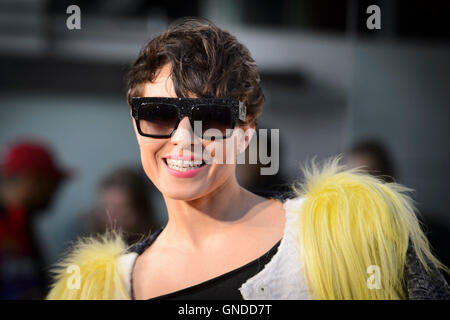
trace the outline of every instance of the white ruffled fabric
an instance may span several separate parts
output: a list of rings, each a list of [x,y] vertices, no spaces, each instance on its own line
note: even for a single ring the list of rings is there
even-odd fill
[[[242,295],[245,300],[310,300],[311,296],[304,279],[303,264],[300,259],[297,242],[298,229],[297,222],[297,218],[300,213],[300,208],[305,198],[287,199],[284,205],[286,216],[286,222],[283,237],[276,253],[260,272],[245,282],[239,289]]]
[[[121,255],[118,260],[118,269],[120,276],[122,280],[122,283],[130,298],[132,297],[132,291],[131,293],[132,287],[131,288],[132,282],[132,270],[133,272],[135,262],[138,256],[138,254],[134,252],[132,252]]]

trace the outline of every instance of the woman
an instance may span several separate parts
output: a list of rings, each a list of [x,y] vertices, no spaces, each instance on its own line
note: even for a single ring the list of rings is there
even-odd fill
[[[59,266],[55,283],[47,298],[52,299],[147,299],[155,298],[202,299],[376,299],[443,298],[449,289],[438,270],[442,266],[431,253],[426,239],[419,226],[409,199],[400,185],[389,184],[355,171],[345,171],[333,160],[320,171],[313,167],[302,189],[294,188],[297,197],[284,201],[275,198],[267,199],[247,191],[238,184],[235,177],[236,164],[227,164],[226,158],[235,160],[246,148],[254,131],[264,101],[255,64],[247,49],[232,36],[209,22],[187,19],[175,24],[144,46],[129,75],[128,101],[145,172],[164,197],[169,217],[167,225],[133,247],[127,248],[119,235],[111,234],[97,240],[93,238],[82,240]],[[67,268],[75,265],[79,273],[67,274]],[[201,129],[195,121],[201,121]]]

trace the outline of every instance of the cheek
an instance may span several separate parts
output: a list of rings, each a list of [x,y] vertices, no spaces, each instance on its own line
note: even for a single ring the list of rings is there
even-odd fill
[[[215,141],[210,141],[204,144],[204,156],[209,159],[212,158],[216,164],[234,164],[237,162],[238,150],[239,150],[238,145],[238,137],[233,136],[228,139]]]
[[[148,177],[155,183],[156,176],[158,169],[159,164],[158,163],[158,152],[162,149],[165,144],[164,140],[155,139],[143,137],[138,137],[138,140],[140,151],[142,165]]]
[[[237,149],[236,144],[233,144],[231,138],[226,140],[213,141],[209,141],[203,144],[204,148],[204,155],[212,157],[213,161],[211,162],[210,179],[214,184],[219,184],[228,179],[230,175],[233,175],[235,171],[235,165],[236,161]]]
[[[155,180],[155,174],[157,170],[157,159],[156,161],[158,151],[165,145],[166,141],[165,139],[154,139],[142,136],[138,133],[135,121],[132,118],[132,122],[138,144],[139,146],[142,165],[144,170],[149,178],[155,183],[154,178]]]

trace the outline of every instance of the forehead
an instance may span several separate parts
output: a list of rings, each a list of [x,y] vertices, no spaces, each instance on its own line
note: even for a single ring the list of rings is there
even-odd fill
[[[172,79],[171,78],[171,67],[169,64],[165,64],[158,72],[156,77],[153,82],[145,82],[143,89],[143,97],[176,97],[176,95]]]

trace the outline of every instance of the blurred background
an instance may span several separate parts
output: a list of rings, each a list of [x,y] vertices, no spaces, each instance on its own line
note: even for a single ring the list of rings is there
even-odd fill
[[[142,224],[152,229],[164,225],[167,217],[162,198],[142,172],[138,146],[135,139],[125,95],[125,74],[142,46],[180,16],[198,16],[207,18],[234,35],[249,48],[260,70],[263,87],[267,100],[260,123],[262,128],[280,128],[280,173],[269,181],[286,182],[301,178],[300,166],[315,157],[319,160],[341,153],[349,165],[368,165],[372,173],[393,176],[395,180],[415,190],[414,197],[431,240],[442,260],[449,265],[447,248],[450,224],[449,170],[450,28],[448,21],[450,2],[410,0],[361,1],[355,0],[263,0],[129,1],[0,0],[0,144],[3,161],[23,152],[27,159],[38,157],[50,172],[68,173],[64,181],[52,184],[53,195],[39,215],[33,216],[32,233],[39,248],[42,266],[46,268],[57,261],[72,240],[80,235],[100,231],[109,223],[128,226],[133,234],[148,232],[135,227]],[[81,8],[81,30],[70,30],[66,27],[67,7],[74,4]],[[368,30],[366,8],[374,3],[381,8],[381,30]],[[240,168],[241,182],[250,188],[262,177],[246,177],[249,171]],[[4,178],[2,184],[12,183],[18,191],[26,188],[15,180]],[[21,210],[11,210],[19,217]],[[16,273],[18,267],[7,267]]]

